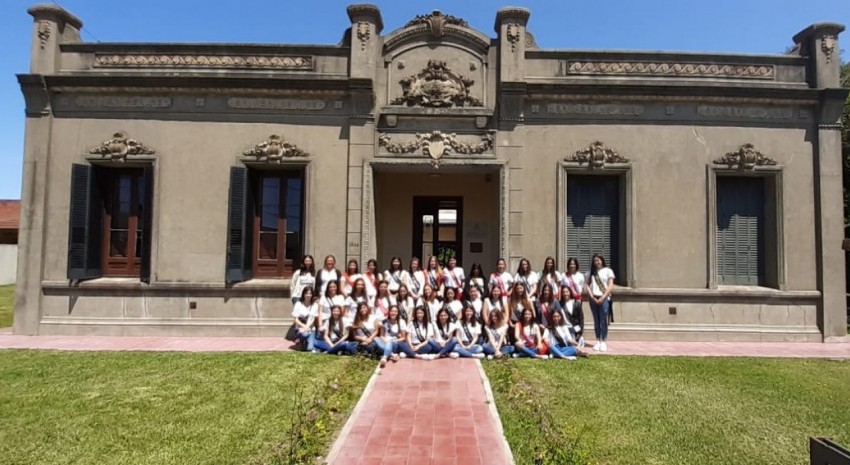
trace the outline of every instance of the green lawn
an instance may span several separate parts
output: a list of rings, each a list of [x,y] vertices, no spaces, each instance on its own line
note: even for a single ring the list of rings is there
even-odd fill
[[[827,436],[846,446],[850,446],[850,361],[776,359],[655,357],[616,357],[583,359],[573,363],[555,361],[513,360],[484,363],[508,439],[518,464],[533,463],[534,457],[543,454],[543,464],[593,463],[609,464],[808,464],[808,436]]]
[[[315,463],[315,457],[326,454],[332,440],[361,393],[375,365],[361,358],[321,356],[301,353],[187,353],[0,351],[0,463],[5,465],[22,464],[134,464],[290,464]]]
[[[0,328],[12,326],[14,306],[14,285],[9,285],[5,286],[0,286]]]

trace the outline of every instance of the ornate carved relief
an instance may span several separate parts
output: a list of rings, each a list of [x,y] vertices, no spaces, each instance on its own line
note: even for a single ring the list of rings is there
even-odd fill
[[[481,154],[493,148],[493,137],[490,133],[483,135],[478,143],[463,143],[457,140],[457,136],[454,132],[449,134],[436,130],[429,133],[421,133],[416,135],[414,141],[394,142],[388,134],[381,134],[378,139],[379,145],[385,147],[388,152],[397,154],[412,153],[422,148],[422,153],[432,159],[431,163],[435,168],[439,167],[441,158],[453,151],[458,154]]]
[[[45,20],[38,21],[37,34],[39,40],[40,48],[44,49],[49,38],[51,33],[51,26],[49,22]]]
[[[757,166],[770,166],[778,164],[775,160],[766,156],[759,151],[755,149],[753,144],[749,143],[743,145],[736,151],[726,153],[723,157],[714,160],[714,164],[726,165],[731,168],[736,167],[750,170]]]
[[[461,27],[468,28],[469,24],[463,19],[450,15],[446,15],[437,10],[433,10],[432,13],[424,15],[418,15],[404,25],[405,28],[422,24],[428,26],[432,35],[437,38],[442,37],[445,33],[444,25],[451,24]]]
[[[436,60],[429,60],[428,64],[420,73],[400,80],[403,91],[403,95],[390,103],[394,105],[400,105],[432,107],[471,106],[484,106],[481,101],[470,95],[470,88],[474,83],[474,81],[450,70],[444,61]]]
[[[506,37],[511,46],[511,51],[516,52],[517,45],[520,40],[520,31],[519,26],[515,23],[508,23],[506,31]]]
[[[100,145],[89,150],[89,153],[93,155],[101,155],[101,158],[118,161],[124,161],[128,156],[143,155],[150,155],[156,152],[135,139],[130,139],[125,131],[120,131],[115,133],[111,139],[103,141]]]
[[[568,74],[613,75],[636,75],[726,78],[774,79],[775,69],[773,65],[727,64],[645,62],[611,62],[589,61],[570,61],[567,67]]]
[[[371,26],[368,22],[364,21],[358,21],[356,28],[357,37],[360,42],[361,46],[361,51],[365,51],[367,43],[371,37]]]
[[[821,49],[824,53],[826,58],[826,62],[830,63],[834,53],[836,45],[836,39],[835,35],[829,34],[824,36],[821,40]]]
[[[298,70],[313,70],[313,58],[309,56],[274,56],[252,55],[184,55],[152,54],[96,54],[95,59],[95,67],[122,67],[139,68],[143,67],[158,68],[239,68],[262,69]]]
[[[602,168],[606,164],[628,163],[630,160],[622,156],[612,148],[608,147],[601,141],[595,141],[586,148],[576,151],[573,155],[566,158],[565,161],[572,162],[577,162],[581,164],[587,163],[589,168]]]
[[[244,156],[255,157],[258,161],[273,162],[280,162],[283,158],[302,157],[307,157],[309,154],[288,141],[284,140],[281,136],[273,134],[269,136],[269,139],[258,144],[252,148],[243,152]]]

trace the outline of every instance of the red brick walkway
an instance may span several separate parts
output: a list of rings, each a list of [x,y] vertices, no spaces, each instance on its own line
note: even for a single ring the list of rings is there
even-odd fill
[[[330,465],[420,465],[424,464],[477,465],[507,465],[512,463],[510,452],[502,434],[501,427],[492,402],[487,402],[489,393],[485,389],[477,362],[470,359],[448,360],[433,361],[405,360],[389,365],[377,376],[349,419],[328,457]]]

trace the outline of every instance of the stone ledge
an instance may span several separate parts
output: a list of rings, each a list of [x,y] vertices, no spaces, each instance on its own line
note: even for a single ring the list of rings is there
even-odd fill
[[[193,296],[204,297],[265,297],[288,298],[291,288],[291,280],[287,279],[278,280],[260,279],[229,285],[222,282],[169,282],[159,281],[146,284],[131,278],[101,278],[82,282],[72,286],[68,281],[42,281],[41,285],[42,291],[45,295],[56,296],[117,296],[132,297],[136,296],[155,297]]]
[[[613,292],[613,299],[618,302],[651,302],[655,301],[675,303],[747,303],[770,304],[792,304],[796,303],[815,304],[820,302],[822,294],[818,291],[784,291],[766,288],[726,286],[716,289],[688,289],[666,288],[631,288],[617,286]]]

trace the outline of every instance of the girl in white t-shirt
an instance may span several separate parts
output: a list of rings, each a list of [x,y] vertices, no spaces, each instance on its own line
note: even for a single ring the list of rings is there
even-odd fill
[[[500,258],[497,262],[497,270],[490,275],[488,295],[492,294],[494,288],[499,288],[503,297],[507,298],[510,294],[513,284],[513,276],[507,270],[507,265],[504,259]]]
[[[552,325],[546,332],[546,339],[548,346],[548,352],[551,357],[569,360],[576,360],[577,350],[575,338],[569,325],[561,313],[556,313],[552,315]]]
[[[455,347],[454,351],[462,357],[468,358],[472,357],[477,358],[484,358],[483,348],[479,343],[481,332],[481,327],[476,319],[474,310],[469,304],[462,310],[462,315],[459,321],[456,325],[456,331],[458,343]]]
[[[449,355],[453,358],[457,358],[458,355],[453,351],[457,343],[456,335],[456,325],[452,323],[447,309],[443,308],[438,311],[435,318],[434,329],[434,336],[433,340],[437,346],[437,358]]]
[[[405,283],[413,298],[417,299],[421,297],[423,288],[426,283],[426,279],[425,274],[421,268],[419,257],[413,257],[409,264],[409,269],[406,277],[407,281]]]
[[[473,308],[475,315],[476,320],[482,325],[487,321],[486,311],[484,301],[481,297],[478,287],[472,286],[469,291],[467,303],[469,305]]]
[[[455,257],[450,257],[447,266],[443,271],[443,280],[444,290],[451,288],[455,290],[457,298],[462,298],[462,292],[466,279],[464,271],[462,267],[457,266],[457,261]]]
[[[313,257],[310,255],[304,255],[301,266],[293,275],[291,281],[292,293],[292,302],[295,303],[300,299],[301,294],[306,287],[314,287],[316,283],[316,271]]]
[[[317,273],[316,284],[320,296],[325,296],[327,286],[331,282],[336,282],[338,285],[342,275],[335,267],[335,257],[332,255],[327,255],[325,259],[323,268]],[[341,292],[338,288],[338,293],[341,294]]]
[[[409,291],[406,285],[402,285],[399,289],[396,298],[396,303],[398,304],[401,314],[402,319],[409,320],[413,313],[413,311],[419,304],[418,300],[411,296]]]
[[[339,293],[339,285],[337,281],[331,281],[327,283],[326,290],[324,295],[318,299],[320,311],[318,324],[320,328],[324,323],[324,321],[330,317],[332,308],[336,306],[348,309],[350,306],[348,299]]]
[[[443,304],[438,297],[436,291],[430,284],[426,284],[423,288],[422,299],[422,303],[425,307],[429,321],[433,321],[438,311],[442,308]]]
[[[443,281],[443,271],[436,256],[433,255],[429,257],[424,270],[425,273],[426,283],[431,285],[436,292],[441,292],[441,289]]]
[[[372,305],[375,313],[381,318],[385,318],[387,315],[390,307],[396,303],[394,298],[390,293],[388,289],[388,283],[385,281],[380,281],[377,286],[378,291],[375,297]]]
[[[294,305],[292,315],[294,319],[294,323],[298,329],[298,335],[295,342],[303,346],[306,351],[314,351],[316,323],[319,313],[318,305],[315,301],[314,296],[314,291],[312,287],[305,287],[302,292],[299,299]]]
[[[323,323],[322,338],[315,341],[315,348],[330,355],[346,353],[354,353],[358,342],[349,341],[349,335],[350,321],[343,316],[343,311],[341,306],[334,306],[331,310],[331,316]]]
[[[356,313],[357,308],[361,303],[365,303],[370,310],[372,309],[372,305],[373,299],[368,294],[365,281],[362,277],[358,277],[354,283],[348,296],[349,304],[349,318],[353,320]]]
[[[434,345],[432,344],[433,330],[431,323],[427,320],[424,308],[419,307],[414,310],[413,320],[407,325],[407,342],[411,350],[416,354],[416,358],[430,360],[434,360]]]
[[[535,300],[538,289],[538,275],[531,270],[530,261],[524,258],[521,259],[516,273],[514,277],[514,283],[522,284],[525,289],[525,293],[530,300]],[[516,290],[516,284],[513,289]]]
[[[377,354],[383,353],[376,342],[379,337],[379,320],[377,316],[373,314],[367,303],[363,302],[356,306],[356,313],[350,328],[350,333],[353,339],[358,345],[370,353]],[[386,366],[386,360],[383,360],[381,367]]]
[[[554,257],[548,256],[544,261],[544,266],[540,273],[538,284],[538,294],[542,285],[547,283],[554,289],[558,289],[561,281],[561,273],[556,269]]]
[[[377,260],[373,259],[369,259],[366,265],[366,269],[363,273],[363,276],[366,281],[368,287],[377,290],[378,283],[381,279],[380,273],[378,270]]]
[[[350,295],[354,288],[356,281],[362,277],[359,270],[359,265],[356,259],[352,259],[348,261],[346,270],[342,275],[340,280],[341,290],[343,295],[348,296]]]
[[[579,264],[577,258],[569,258],[567,262],[567,271],[561,275],[561,286],[565,286],[569,288],[572,295],[572,299],[576,300],[580,302],[583,300],[583,295],[585,291],[585,275],[579,272]]]
[[[490,294],[484,301],[484,308],[483,312],[485,315],[485,321],[490,322],[490,314],[494,311],[501,311],[504,317],[506,313],[507,305],[507,301],[500,287],[493,287]]]
[[[582,306],[580,301],[573,299],[573,295],[571,289],[567,286],[562,286],[560,294],[561,294],[560,303],[565,318],[572,329],[578,342],[579,349],[583,348],[585,344],[583,336],[584,318]]]
[[[399,357],[398,354],[403,353],[408,357],[414,358],[418,355],[411,351],[406,339],[408,338],[406,334],[407,324],[405,320],[400,319],[400,314],[397,304],[390,307],[387,317],[381,322],[380,327],[381,338],[374,340],[383,352],[382,359],[382,367],[386,364],[386,360],[391,358],[393,362],[397,362]]]
[[[605,352],[607,348],[608,325],[610,306],[610,298],[614,285],[615,276],[613,271],[606,266],[604,258],[598,254],[594,254],[592,260],[592,266],[586,280],[585,288],[590,300],[590,305],[594,320],[594,326],[597,343],[593,347],[594,350]]]
[[[456,293],[458,289],[450,287],[444,288],[443,306],[447,308],[450,312],[450,316],[452,317],[452,321],[456,321],[460,319],[463,307],[463,303],[457,299]]]
[[[388,289],[391,294],[394,295],[398,292],[399,287],[405,283],[408,279],[406,276],[407,272],[403,267],[400,257],[392,257],[390,267],[383,273],[383,280],[388,283]]]
[[[548,358],[546,354],[541,354],[539,349],[542,338],[540,327],[535,321],[533,309],[527,308],[523,310],[521,318],[515,325],[515,349],[514,357],[526,357],[543,359]]]
[[[486,341],[482,344],[482,348],[488,359],[499,358],[506,354],[509,355],[514,353],[515,347],[507,342],[507,332],[509,328],[505,321],[504,314],[501,310],[495,309],[488,314],[489,319],[486,327],[484,327],[484,333],[486,337]]]

